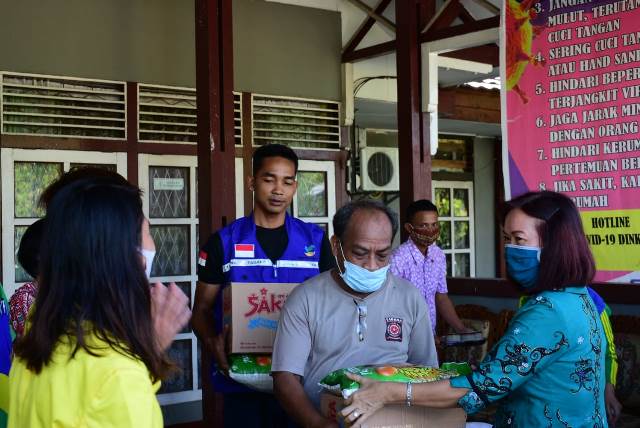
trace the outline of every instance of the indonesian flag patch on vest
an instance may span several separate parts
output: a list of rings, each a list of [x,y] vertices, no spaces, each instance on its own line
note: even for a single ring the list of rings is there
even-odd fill
[[[198,261],[198,265],[203,266],[203,267],[206,266],[206,263],[208,255],[205,251],[200,251],[199,254]]]
[[[234,245],[235,257],[238,258],[254,258],[254,244],[236,244]]]

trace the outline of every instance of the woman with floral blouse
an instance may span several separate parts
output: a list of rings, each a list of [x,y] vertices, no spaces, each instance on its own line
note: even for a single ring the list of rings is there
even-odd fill
[[[503,223],[507,271],[509,278],[531,297],[516,313],[505,334],[471,374],[437,382],[420,384],[379,383],[353,376],[363,387],[351,397],[343,413],[347,420],[359,424],[383,405],[389,403],[402,403],[442,408],[460,406],[470,415],[495,402],[499,403],[494,426],[541,427],[608,427],[604,397],[606,337],[597,309],[586,288],[595,275],[595,264],[583,230],[580,216],[573,202],[567,197],[557,193],[545,191],[527,193],[507,203]]]
[[[40,219],[28,227],[22,238],[17,255],[18,261],[25,271],[34,279],[18,288],[12,296],[9,303],[11,325],[15,332],[17,337],[23,336],[24,332],[25,323],[31,307],[36,297],[38,287],[37,282],[40,248],[44,226],[44,219]]]

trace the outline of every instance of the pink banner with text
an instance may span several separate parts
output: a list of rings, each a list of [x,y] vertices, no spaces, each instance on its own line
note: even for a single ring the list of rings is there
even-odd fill
[[[607,1],[569,0],[505,0],[502,19],[502,113],[506,196],[513,197],[530,190],[552,190],[562,192],[571,197],[581,211],[584,227],[597,263],[597,281],[640,282],[640,0]]]

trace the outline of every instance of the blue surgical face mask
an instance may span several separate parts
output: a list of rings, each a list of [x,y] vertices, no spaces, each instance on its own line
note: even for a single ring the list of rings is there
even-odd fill
[[[350,288],[355,291],[361,293],[371,293],[380,289],[384,283],[389,269],[389,265],[386,266],[373,271],[363,268],[350,262],[345,258],[341,243],[340,244],[340,249],[343,256],[345,272],[340,272],[341,277]]]
[[[533,287],[537,284],[540,261],[541,248],[515,245],[511,244],[505,244],[505,253],[507,272],[508,276],[523,288],[528,289]]]

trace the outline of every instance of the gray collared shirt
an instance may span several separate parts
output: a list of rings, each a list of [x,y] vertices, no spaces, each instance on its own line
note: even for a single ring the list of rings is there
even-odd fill
[[[288,298],[281,315],[274,345],[272,371],[287,371],[303,377],[304,390],[317,408],[321,389],[317,383],[332,370],[360,365],[376,365],[409,363],[428,366],[438,366],[437,356],[427,308],[424,299],[416,288],[406,281],[390,273],[381,289],[361,299],[346,292],[337,284],[331,275],[330,270],[308,280],[296,288]]]

